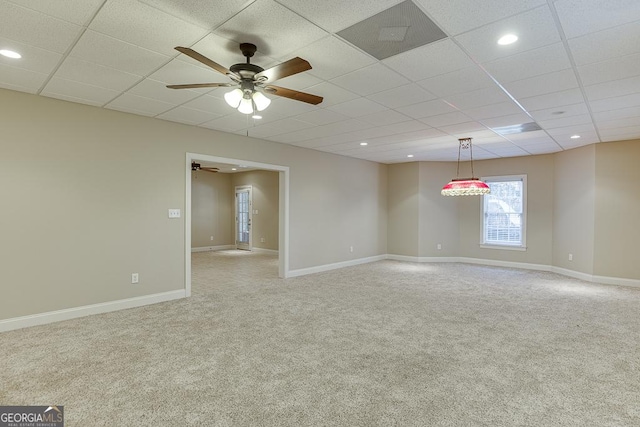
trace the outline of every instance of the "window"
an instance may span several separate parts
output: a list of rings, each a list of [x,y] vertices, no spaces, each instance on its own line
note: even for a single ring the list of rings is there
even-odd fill
[[[483,196],[482,209],[482,224],[481,247],[498,247],[506,249],[526,250],[526,175],[518,175],[516,176],[506,176],[486,177],[482,178],[491,189],[491,193]]]

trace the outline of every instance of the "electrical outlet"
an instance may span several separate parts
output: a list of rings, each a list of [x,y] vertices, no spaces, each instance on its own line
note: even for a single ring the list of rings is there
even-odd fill
[[[264,243],[265,242],[265,238],[263,237],[261,237],[260,240],[261,243]]]
[[[181,214],[181,210],[179,209],[169,209],[168,212],[168,217],[172,219],[176,218],[180,218]]]
[[[214,236],[210,236],[210,240],[213,241],[214,240]]]
[[[573,261],[573,254],[570,253],[568,256],[568,260],[571,261]]]
[[[442,246],[439,242],[437,245],[437,250],[441,250],[442,248]]]
[[[354,251],[354,247],[352,246],[350,246],[350,252],[353,253]]]
[[[139,282],[139,274],[137,273],[132,273],[131,276],[131,283],[134,284],[140,283]]]

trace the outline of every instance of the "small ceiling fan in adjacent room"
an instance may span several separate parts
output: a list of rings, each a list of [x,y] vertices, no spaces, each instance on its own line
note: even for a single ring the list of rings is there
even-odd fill
[[[235,87],[231,91],[225,94],[225,100],[232,107],[244,114],[252,114],[256,110],[261,111],[268,107],[271,101],[265,94],[280,96],[294,100],[316,105],[322,102],[323,98],[319,96],[273,85],[271,82],[306,71],[312,68],[308,61],[297,57],[289,60],[265,70],[260,66],[250,63],[250,59],[255,53],[257,49],[255,45],[250,43],[240,43],[240,49],[246,58],[246,62],[233,65],[228,69],[197,52],[189,48],[183,47],[174,48],[182,53],[220,73],[224,74],[231,79],[232,83],[202,83],[171,85],[166,86],[172,89],[183,89],[213,87]]]
[[[194,161],[192,161],[191,168],[192,171],[198,171],[200,170],[215,173],[219,172],[219,168],[213,167],[211,167],[201,166],[201,164]]]

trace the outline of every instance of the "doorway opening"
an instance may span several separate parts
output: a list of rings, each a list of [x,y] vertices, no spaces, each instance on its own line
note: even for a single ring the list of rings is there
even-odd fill
[[[252,196],[252,186],[235,186],[235,239],[236,249],[252,251],[252,215],[253,211]]]
[[[186,183],[185,190],[186,197],[185,205],[185,296],[191,296],[191,285],[192,211],[192,183],[191,179],[192,169],[191,163],[196,161],[234,165],[242,165],[246,167],[278,172],[278,277],[285,278],[289,276],[289,167],[230,158],[225,158],[195,153],[186,153],[185,172],[185,179]],[[250,217],[248,214],[247,224]],[[249,241],[249,248],[252,242]]]

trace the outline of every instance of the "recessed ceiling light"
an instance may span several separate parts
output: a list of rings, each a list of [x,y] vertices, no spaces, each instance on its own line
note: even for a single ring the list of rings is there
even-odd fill
[[[415,156],[412,154],[407,155],[408,158],[412,158]]]
[[[230,170],[234,171],[237,171],[237,168],[233,168]]]
[[[581,137],[580,135],[573,135],[569,138],[573,139],[577,139]]]
[[[565,113],[565,111],[555,111],[550,114],[554,115],[560,115]]]
[[[362,146],[366,146],[369,144],[366,142],[360,142],[360,145]]]
[[[258,115],[253,115],[252,118],[257,120],[262,119],[262,116]]]
[[[20,54],[14,51],[2,49],[1,51],[0,49],[0,55],[2,55],[9,58],[18,59],[22,57]]]
[[[496,42],[500,45],[508,45],[514,43],[518,40],[518,37],[514,34],[507,34],[503,36]]]

